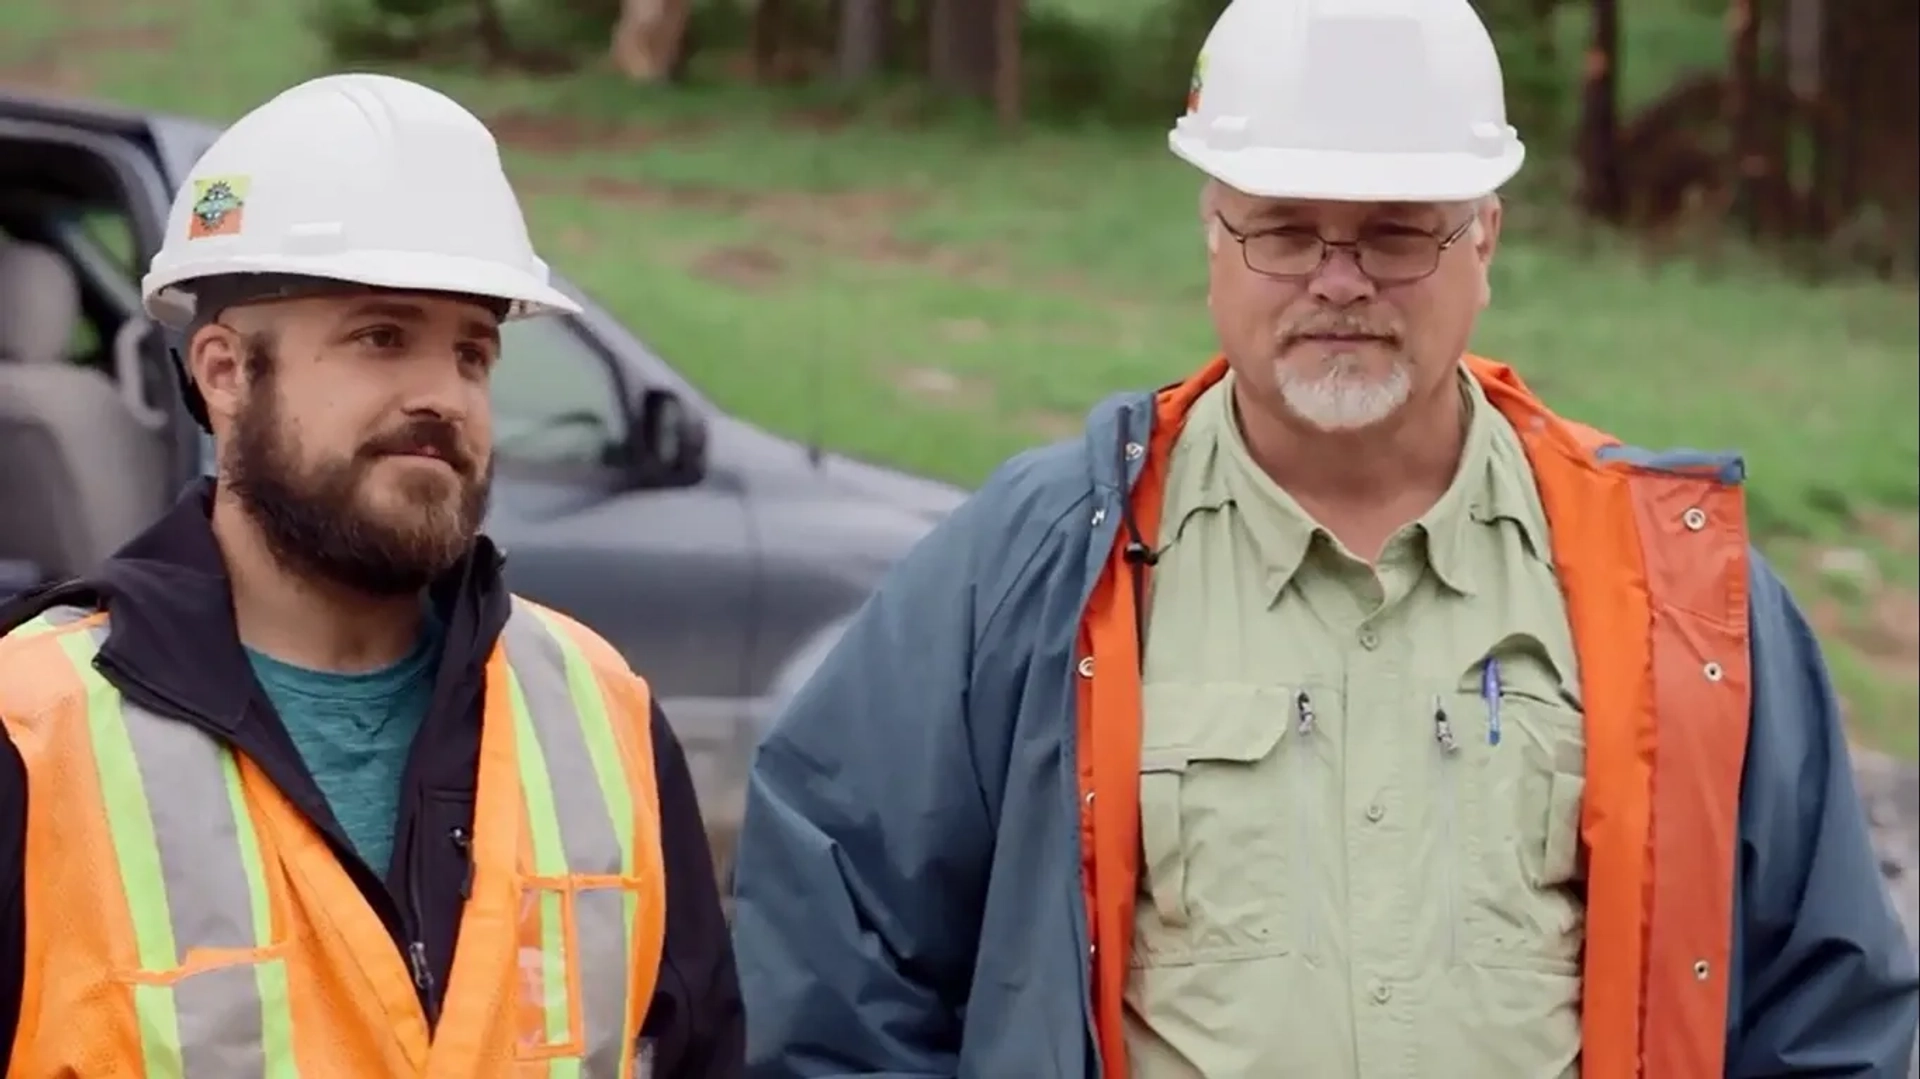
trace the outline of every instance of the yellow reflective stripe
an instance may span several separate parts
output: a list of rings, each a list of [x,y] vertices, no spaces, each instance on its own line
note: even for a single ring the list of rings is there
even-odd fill
[[[140,770],[125,726],[120,697],[92,667],[99,643],[94,634],[74,633],[60,642],[86,690],[88,726],[111,842],[130,913],[137,961],[144,970],[163,971],[179,966],[157,840]],[[184,1075],[179,1020],[171,987],[136,983],[133,994],[145,1075],[152,1077]]]
[[[270,891],[258,837],[247,801],[237,758],[231,751],[223,750],[220,755],[228,803],[235,823],[236,845],[246,878],[255,948],[266,949],[274,940]],[[256,990],[261,1002],[261,1051],[266,1079],[301,1079],[294,1048],[290,987],[285,962],[276,960],[255,965]]]
[[[620,851],[620,874],[629,877],[634,873],[633,803],[618,744],[598,680],[590,663],[562,626],[547,611],[534,609],[543,627],[558,646],[563,657],[567,684],[589,752],[591,762]]]
[[[631,878],[635,872],[633,796],[622,760],[622,754],[599,680],[590,663],[568,631],[548,611],[532,609],[563,657],[567,686],[619,851],[620,876]],[[623,1078],[632,1072],[633,1058],[626,1048],[635,1044],[640,1032],[629,1021],[624,984],[617,993],[598,994],[583,980],[585,1018],[619,1026],[619,1038],[604,1037],[598,1047],[589,1044],[585,1058],[600,1069],[612,1064]],[[618,939],[629,947],[635,936],[639,896],[633,888],[582,891],[575,895],[577,921],[581,935],[605,936],[604,926],[619,925]],[[650,717],[646,717],[638,737],[651,737]]]
[[[631,1028],[628,1005],[632,943],[639,901],[635,890],[623,885],[634,874],[633,802],[610,709],[593,666],[557,618],[520,601],[503,634],[511,681],[522,782],[533,832],[531,844],[537,875],[551,877],[560,872],[577,879],[571,895],[575,954],[567,955],[562,935],[559,967],[543,962],[544,978],[570,975],[580,992],[570,1003],[577,1009],[582,1042],[580,1055],[550,1059],[549,1075],[631,1075],[636,1031]],[[573,1015],[546,1013],[542,1024],[552,1031],[565,1031]],[[599,878],[591,885],[580,884],[578,878]]]
[[[237,760],[223,745],[191,726],[149,713],[124,699],[94,670],[92,661],[108,631],[104,623],[60,641],[87,689],[89,730],[100,777],[109,830],[134,930],[137,972],[132,989],[147,1079],[212,1075],[242,1079],[298,1079],[288,972],[282,957],[243,959],[182,973],[195,951],[269,948],[275,940],[268,877]]]
[[[507,670],[509,699],[514,721],[517,766],[531,833],[532,873],[543,878],[564,878],[567,866],[553,791],[540,742],[518,673],[510,665]],[[549,1044],[565,1044],[571,1040],[562,893],[543,888],[536,893],[540,909],[543,1006],[546,1034]]]

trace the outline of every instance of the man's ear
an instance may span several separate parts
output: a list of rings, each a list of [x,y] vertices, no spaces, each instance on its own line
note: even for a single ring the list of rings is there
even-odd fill
[[[1483,264],[1490,263],[1497,249],[1503,224],[1503,202],[1497,195],[1490,195],[1483,199],[1476,209],[1477,221],[1473,231],[1473,239],[1477,256]]]
[[[188,372],[205,402],[210,423],[218,429],[239,411],[246,391],[246,342],[237,331],[215,321],[201,327],[188,339],[185,359]]]

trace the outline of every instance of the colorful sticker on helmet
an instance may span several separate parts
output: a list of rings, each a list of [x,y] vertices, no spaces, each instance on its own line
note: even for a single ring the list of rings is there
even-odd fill
[[[197,239],[236,235],[242,228],[249,178],[241,176],[223,176],[193,180],[194,197],[188,224],[188,239]]]
[[[1191,113],[1198,112],[1204,81],[1207,58],[1205,53],[1201,53],[1197,58],[1190,82],[1186,103],[1186,112]]]

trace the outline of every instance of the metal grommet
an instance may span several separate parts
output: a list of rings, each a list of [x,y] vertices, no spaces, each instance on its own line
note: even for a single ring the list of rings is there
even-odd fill
[[[1697,960],[1693,965],[1692,969],[1696,980],[1703,981],[1708,980],[1711,971],[1710,966],[1706,960]]]
[[[1682,524],[1690,531],[1701,531],[1707,523],[1707,514],[1697,506],[1688,508],[1682,515]]]
[[[1093,657],[1087,656],[1079,660],[1076,668],[1080,677],[1085,678],[1092,678],[1094,671],[1094,662]]]
[[[1106,509],[1103,507],[1096,509],[1093,513],[1091,519],[1091,525],[1096,528],[1102,525],[1106,517]]]
[[[1145,452],[1144,446],[1136,442],[1128,442],[1125,447],[1124,451],[1126,459],[1130,461],[1138,460]]]
[[[1702,672],[1705,678],[1711,682],[1718,682],[1724,677],[1724,672],[1722,668],[1718,663],[1712,662],[1708,662],[1703,667]]]

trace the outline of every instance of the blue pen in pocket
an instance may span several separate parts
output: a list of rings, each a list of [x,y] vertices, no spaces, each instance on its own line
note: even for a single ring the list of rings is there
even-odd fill
[[[1481,693],[1486,708],[1487,738],[1489,746],[1497,746],[1501,739],[1501,727],[1500,710],[1502,686],[1497,658],[1489,655],[1484,662],[1481,683]]]

